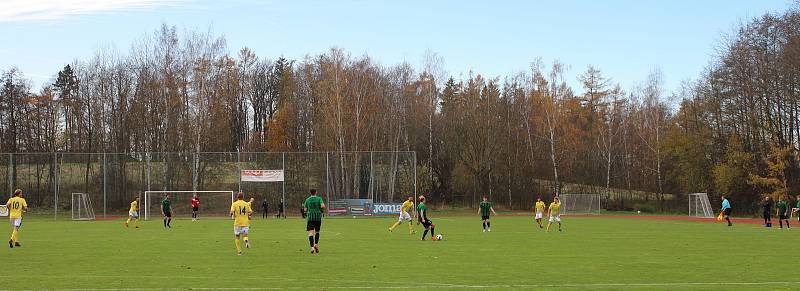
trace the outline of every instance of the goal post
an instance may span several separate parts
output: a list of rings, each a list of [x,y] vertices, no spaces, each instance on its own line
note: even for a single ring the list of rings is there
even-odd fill
[[[83,220],[95,220],[95,216],[92,203],[88,193],[71,193],[71,214],[72,220],[80,221]]]
[[[561,208],[561,213],[566,214],[600,214],[600,200],[601,194],[575,194],[569,193],[567,194],[562,194],[558,196],[562,205]]]
[[[190,201],[196,193],[200,201],[200,209],[204,216],[227,216],[230,205],[235,199],[236,192],[227,190],[207,191],[209,190],[199,191],[182,190],[172,191],[164,191],[144,191],[144,195],[142,203],[143,206],[140,210],[144,220],[149,220],[151,214],[160,217],[161,202],[166,195],[170,195],[170,199],[173,216],[175,218],[191,215],[191,208]]]
[[[691,193],[687,195],[688,197],[688,217],[709,218],[713,218],[714,216],[709,199],[707,193]]]

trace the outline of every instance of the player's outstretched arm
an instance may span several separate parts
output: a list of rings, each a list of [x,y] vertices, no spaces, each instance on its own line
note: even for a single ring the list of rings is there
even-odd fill
[[[497,215],[497,214],[493,208],[492,206],[490,209],[493,214],[496,215]]]

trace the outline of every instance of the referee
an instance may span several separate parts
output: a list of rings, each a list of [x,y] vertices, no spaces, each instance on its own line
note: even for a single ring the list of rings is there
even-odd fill
[[[722,201],[721,212],[728,224],[728,226],[732,226],[731,219],[730,221],[731,210],[731,206],[729,201],[724,195],[722,196],[721,197]]]

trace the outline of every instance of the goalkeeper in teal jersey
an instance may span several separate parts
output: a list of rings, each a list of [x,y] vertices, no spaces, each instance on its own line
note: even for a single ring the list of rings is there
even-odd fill
[[[479,206],[479,210],[478,211],[481,216],[483,228],[483,232],[487,232],[487,231],[491,232],[490,219],[490,214],[497,215],[492,206],[492,203],[488,201],[488,196],[484,196],[482,201]]]
[[[317,189],[310,189],[310,196],[304,201],[303,205],[304,209],[307,214],[307,224],[308,238],[312,254],[319,253],[319,246],[318,244],[319,240],[322,216],[322,212],[326,207],[321,197],[317,196]]]

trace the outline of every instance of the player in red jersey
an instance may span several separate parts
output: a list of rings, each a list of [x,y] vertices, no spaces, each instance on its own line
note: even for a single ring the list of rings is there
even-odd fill
[[[200,201],[196,193],[193,196],[192,200],[191,198],[192,214],[192,221],[196,221],[197,219],[197,213],[199,209]]]

